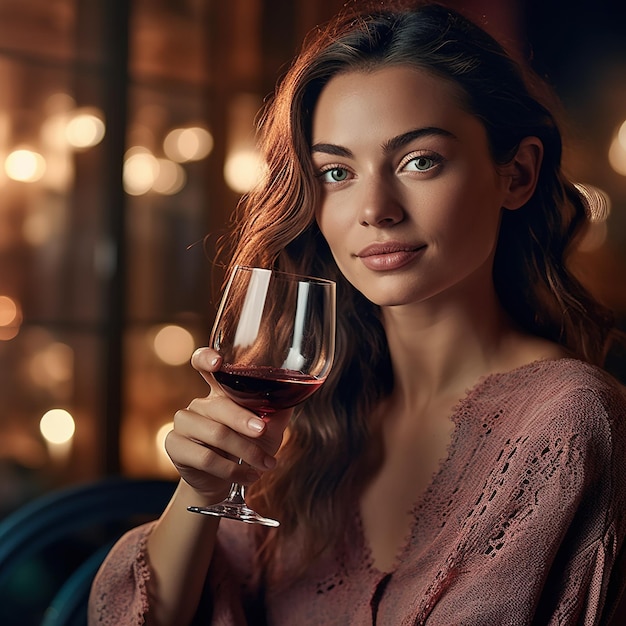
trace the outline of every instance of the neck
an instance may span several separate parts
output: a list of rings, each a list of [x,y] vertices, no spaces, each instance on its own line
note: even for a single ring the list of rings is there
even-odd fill
[[[437,399],[451,396],[459,397],[480,378],[491,373],[509,370],[530,361],[551,356],[554,347],[541,340],[527,335],[520,331],[501,307],[494,292],[477,297],[474,292],[465,304],[456,302],[457,306],[436,306],[432,302],[385,308],[382,313],[389,346],[394,377],[394,396],[404,407],[418,407]]]

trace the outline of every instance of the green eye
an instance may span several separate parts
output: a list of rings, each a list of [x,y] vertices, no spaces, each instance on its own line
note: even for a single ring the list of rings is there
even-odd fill
[[[431,158],[425,156],[421,156],[411,160],[411,162],[416,170],[421,171],[425,171],[431,168],[435,165],[435,161]]]
[[[333,168],[323,172],[323,178],[325,182],[342,182],[348,179],[349,172],[344,168]]]

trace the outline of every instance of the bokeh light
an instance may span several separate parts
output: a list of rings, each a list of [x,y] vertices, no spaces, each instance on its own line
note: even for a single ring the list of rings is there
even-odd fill
[[[160,427],[155,437],[155,441],[158,451],[165,451],[165,440],[168,434],[173,428],[173,422],[168,422]]]
[[[20,306],[15,300],[8,296],[0,296],[0,341],[8,341],[16,337],[19,333],[22,321],[22,315]]]
[[[263,174],[263,166],[259,153],[254,149],[251,148],[234,151],[228,155],[224,167],[224,177],[229,187],[234,191],[238,193],[245,193],[251,190],[260,180]]]
[[[625,151],[626,149],[626,119],[621,125],[619,129],[617,134],[618,140],[624,149]]]
[[[181,165],[173,161],[165,159],[157,159],[158,165],[158,172],[153,183],[152,188],[155,192],[165,195],[173,195],[182,190],[186,183],[187,178],[185,171]]]
[[[36,352],[31,359],[28,370],[32,381],[38,386],[49,390],[52,392],[61,393],[63,386],[72,382],[74,373],[74,353],[71,347],[61,342],[51,342]]]
[[[70,95],[63,92],[57,92],[48,97],[45,103],[45,110],[48,115],[56,115],[68,112],[76,108],[76,103],[74,98]]]
[[[164,151],[168,158],[179,163],[190,161],[194,161],[202,159],[209,155],[213,148],[214,141],[210,132],[204,128],[198,127],[190,127],[188,128],[176,128],[169,132],[164,139],[163,146]]]
[[[46,118],[42,124],[40,133],[42,142],[47,150],[62,151],[67,149],[66,129],[70,115],[66,112],[60,112]]]
[[[30,149],[25,148],[21,148],[13,151],[5,158],[5,171],[8,177],[16,181],[25,182],[29,183],[38,181],[44,175],[46,168],[46,161],[42,155]]]
[[[626,176],[626,120],[621,125],[614,137],[609,148],[608,157],[609,162],[613,170],[617,173],[623,176]]]
[[[160,360],[169,365],[181,365],[188,362],[194,349],[195,345],[193,337],[189,331],[177,325],[167,325],[158,330],[154,338],[153,345],[155,353]]]
[[[69,442],[75,434],[75,423],[74,419],[70,413],[64,409],[56,408],[48,411],[43,415],[40,421],[40,432],[46,441],[53,444],[63,444]]]
[[[135,147],[128,150],[125,156],[123,172],[123,182],[125,191],[130,195],[137,196],[147,193],[153,186],[159,172],[159,165],[158,161],[150,151],[145,148]]]
[[[157,466],[162,473],[170,475],[175,474],[174,466],[165,448],[165,441],[168,434],[173,429],[173,422],[169,421],[161,426],[158,430],[155,436],[155,441]]]
[[[27,243],[33,246],[39,246],[50,240],[54,233],[54,225],[50,214],[40,211],[29,213],[24,219],[22,226],[22,235]]]
[[[8,326],[13,325],[17,318],[18,314],[18,308],[16,302],[11,298],[7,296],[0,296],[0,326]]]
[[[86,108],[84,109],[77,109],[65,127],[65,136],[69,144],[76,149],[84,149],[92,147],[101,142],[105,134],[105,125],[100,111],[93,108]]]

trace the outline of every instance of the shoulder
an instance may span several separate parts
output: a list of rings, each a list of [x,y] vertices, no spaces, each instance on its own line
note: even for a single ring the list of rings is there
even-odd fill
[[[617,464],[626,471],[626,391],[620,383],[602,369],[576,359],[566,358],[548,361],[536,361],[506,373],[491,375],[469,394],[470,414],[488,415],[483,430],[499,432],[500,438],[539,448],[549,443],[550,447],[563,446],[578,451],[582,457],[597,459],[603,465]]]
[[[570,502],[573,511],[583,502],[602,516],[624,518],[626,508],[626,398],[623,386],[603,370],[575,359],[560,359],[553,361],[535,362],[509,372],[491,376],[475,391],[470,413],[474,426],[468,426],[481,433],[476,449],[481,450],[481,463],[487,459],[490,467],[487,483],[494,493],[501,491],[505,483],[510,484],[506,494],[511,502],[519,504],[527,494],[533,494],[529,506],[542,502],[544,509],[559,508]]]
[[[607,372],[599,367],[575,358],[559,358],[551,360],[537,360],[507,372],[493,375],[497,378],[508,378],[519,383],[529,383],[554,386],[555,390],[572,387],[609,390],[613,393],[621,394],[623,399],[625,388]]]
[[[555,360],[539,361],[528,364],[506,373],[492,375],[485,380],[480,390],[481,401],[500,403],[503,407],[532,416],[536,413],[566,416],[567,414],[593,416],[616,424],[626,422],[626,388],[604,370],[579,360],[570,358],[564,358]]]

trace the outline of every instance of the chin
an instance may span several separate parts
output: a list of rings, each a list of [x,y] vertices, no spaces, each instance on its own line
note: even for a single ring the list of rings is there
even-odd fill
[[[401,306],[411,304],[415,300],[412,298],[400,298],[397,293],[393,294],[389,294],[371,293],[366,290],[361,292],[364,297],[375,305],[381,307],[390,307]]]

